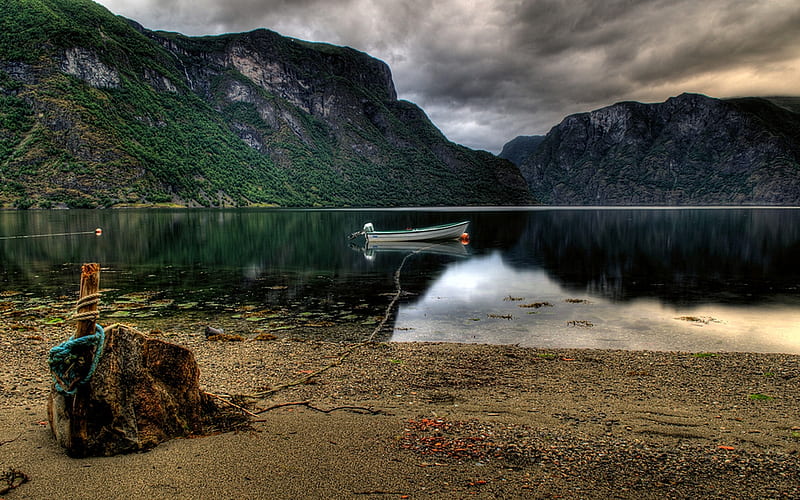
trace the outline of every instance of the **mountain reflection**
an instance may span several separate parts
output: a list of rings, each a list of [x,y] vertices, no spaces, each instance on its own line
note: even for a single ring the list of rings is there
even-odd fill
[[[497,254],[511,270],[543,272],[558,286],[575,293],[586,293],[614,301],[650,298],[668,304],[728,303],[754,304],[782,300],[795,301],[800,277],[800,209],[564,209],[542,208],[513,210],[502,209],[294,210],[148,210],[0,212],[0,237],[85,231],[103,227],[103,237],[87,236],[0,240],[0,276],[6,288],[57,294],[74,291],[78,269],[83,262],[99,261],[105,268],[104,285],[119,289],[120,293],[150,288],[214,295],[222,289],[231,300],[273,300],[275,285],[286,286],[290,300],[300,300],[312,293],[373,299],[394,289],[393,275],[407,254],[413,253],[402,273],[403,287],[414,295],[424,294],[456,262]],[[440,246],[430,251],[410,248],[354,249],[346,236],[372,221],[378,229],[414,227],[470,219],[471,245]],[[486,265],[478,271],[492,273]]]
[[[504,259],[509,265],[519,268],[542,268],[565,288],[588,292],[615,300],[628,300],[645,297],[655,297],[665,302],[678,304],[712,302],[734,303],[767,300],[779,293],[795,294],[800,280],[800,219],[796,210],[767,209],[599,210],[549,210],[530,212],[522,235],[516,244],[504,253]]]

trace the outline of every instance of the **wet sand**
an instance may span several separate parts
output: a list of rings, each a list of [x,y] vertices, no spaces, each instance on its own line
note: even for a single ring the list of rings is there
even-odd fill
[[[51,388],[45,362],[47,350],[65,336],[65,328],[40,328],[35,332],[3,327],[0,331],[0,472],[22,471],[30,480],[2,496],[7,499],[58,498],[611,498],[798,498],[800,489],[800,356],[780,354],[667,352],[533,349],[511,346],[381,343],[359,345],[285,338],[269,341],[209,342],[198,328],[158,332],[162,338],[192,348],[200,368],[203,389],[225,395],[257,395],[300,380],[321,368],[328,368],[305,383],[285,388],[264,397],[242,399],[252,411],[295,402],[260,413],[245,429],[167,442],[150,451],[124,456],[75,459],[67,457],[54,441],[46,424],[46,397]]]

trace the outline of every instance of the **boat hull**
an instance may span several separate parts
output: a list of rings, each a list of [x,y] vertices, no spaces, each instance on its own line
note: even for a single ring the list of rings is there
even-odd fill
[[[431,241],[457,239],[461,237],[466,231],[470,221],[465,221],[457,223],[414,229],[403,230],[399,231],[369,231],[364,233],[368,242]]]

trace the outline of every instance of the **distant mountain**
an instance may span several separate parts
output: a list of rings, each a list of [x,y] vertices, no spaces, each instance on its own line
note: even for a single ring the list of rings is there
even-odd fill
[[[784,108],[788,110],[796,113],[800,113],[800,97],[774,96],[770,97],[763,98],[771,102],[776,105]]]
[[[525,159],[532,155],[546,136],[519,136],[504,145],[499,157],[509,160],[516,165],[520,165]]]
[[[88,0],[0,0],[0,207],[96,207],[160,203],[187,206],[354,206],[524,204],[533,201],[516,166],[487,152],[474,151],[448,141],[415,104],[397,99],[388,65],[354,49],[287,38],[267,30],[207,37],[187,37],[180,34],[150,31]]]
[[[535,199],[545,204],[566,205],[726,205],[743,204],[800,205],[800,98],[787,97],[720,99],[694,94],[683,94],[658,104],[624,102],[594,111],[569,116],[551,130],[536,150],[519,165]]]

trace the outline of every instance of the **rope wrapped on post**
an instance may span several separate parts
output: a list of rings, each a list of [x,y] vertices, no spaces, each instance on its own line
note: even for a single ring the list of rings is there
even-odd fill
[[[77,321],[90,320],[97,320],[99,317],[99,312],[97,309],[78,313],[77,311],[83,308],[92,305],[100,304],[100,293],[94,293],[80,298],[76,303],[76,312],[72,315],[71,320]]]
[[[65,395],[74,395],[79,387],[87,383],[93,375],[101,358],[105,341],[105,331],[101,325],[95,324],[95,334],[86,335],[79,337],[72,336],[66,341],[50,349],[48,362],[53,379],[55,389]],[[77,363],[81,357],[79,353],[86,352],[86,348],[94,348],[94,354],[89,368],[83,376],[79,373],[80,369]],[[90,305],[99,304],[100,300],[100,293],[95,293],[80,298],[76,304],[76,310]],[[73,314],[71,320],[82,321],[98,320],[99,311],[93,310]]]

